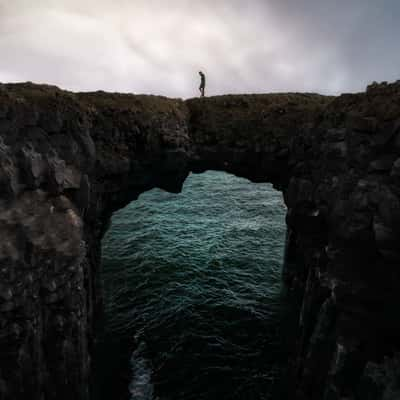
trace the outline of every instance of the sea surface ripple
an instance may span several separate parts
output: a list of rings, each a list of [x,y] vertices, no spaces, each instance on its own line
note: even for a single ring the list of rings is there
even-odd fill
[[[286,211],[281,194],[269,184],[257,184],[222,172],[210,171],[206,173],[188,176],[181,194],[170,194],[157,189],[142,194],[140,198],[114,214],[110,228],[103,239],[102,270],[105,312],[98,336],[95,385],[96,399],[167,400],[201,400],[272,399],[274,387],[282,367],[283,353],[279,332],[282,305],[281,276],[285,231],[284,219]]]

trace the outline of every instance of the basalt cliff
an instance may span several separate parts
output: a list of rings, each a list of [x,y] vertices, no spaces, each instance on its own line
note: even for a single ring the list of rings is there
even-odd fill
[[[299,294],[301,306],[296,319],[297,337],[290,363],[289,385],[292,389],[291,400],[387,400],[400,398],[400,320],[397,314],[400,304],[400,83],[370,85],[364,93],[327,97],[311,94],[235,95],[186,100],[106,93],[70,93],[51,86],[28,84],[0,84],[0,400],[88,399],[94,322],[102,301],[99,273],[102,236],[107,229],[111,215],[147,190],[156,187],[179,193],[188,174],[212,169],[221,170],[259,182],[270,182],[282,192],[287,206],[287,237],[283,276],[288,289]]]

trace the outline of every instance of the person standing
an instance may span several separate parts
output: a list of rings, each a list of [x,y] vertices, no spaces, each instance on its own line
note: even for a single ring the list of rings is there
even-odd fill
[[[200,96],[203,97],[204,97],[205,93],[205,83],[206,85],[205,74],[201,71],[199,71],[199,74],[201,78],[201,82],[199,88],[200,92]]]

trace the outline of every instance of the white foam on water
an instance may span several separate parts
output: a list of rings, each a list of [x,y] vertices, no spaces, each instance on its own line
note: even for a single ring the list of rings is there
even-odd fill
[[[131,361],[133,376],[129,387],[129,391],[131,396],[131,400],[153,400],[153,393],[154,389],[151,380],[152,374],[152,370],[150,362],[146,359],[145,355],[146,349],[146,344],[142,341],[139,345],[137,349],[132,353]]]

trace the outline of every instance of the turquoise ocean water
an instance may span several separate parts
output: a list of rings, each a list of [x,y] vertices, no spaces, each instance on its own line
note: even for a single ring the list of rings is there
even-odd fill
[[[144,193],[135,201],[113,215],[111,227],[103,239],[102,275],[104,290],[105,313],[98,329],[98,343],[94,358],[94,398],[101,400],[121,399],[144,400],[220,400],[237,399],[256,400],[278,398],[271,393],[286,361],[280,333],[282,315],[281,275],[285,234],[285,208],[281,194],[267,184],[258,184],[221,172],[210,171],[202,174],[188,176],[181,194],[170,194],[157,189]]]

